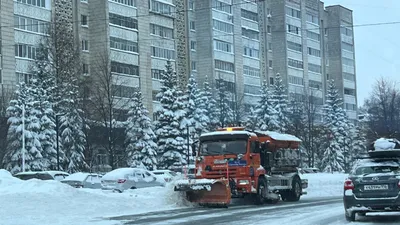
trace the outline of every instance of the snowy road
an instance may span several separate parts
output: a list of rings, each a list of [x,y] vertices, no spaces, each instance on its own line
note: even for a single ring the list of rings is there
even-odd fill
[[[396,213],[387,215],[377,214],[373,216],[357,217],[359,222],[350,223],[345,220],[342,199],[337,197],[322,198],[304,199],[294,203],[281,202],[276,205],[269,205],[259,206],[249,205],[241,206],[237,205],[226,209],[218,209],[198,208],[175,210],[153,213],[149,213],[129,216],[125,216],[110,218],[125,224],[142,224],[161,225],[178,224],[183,225],[206,224],[211,224],[254,225],[263,224],[266,222],[270,225],[283,225],[287,224],[306,225],[333,225],[350,224],[354,225],[359,224],[400,224],[400,213]]]

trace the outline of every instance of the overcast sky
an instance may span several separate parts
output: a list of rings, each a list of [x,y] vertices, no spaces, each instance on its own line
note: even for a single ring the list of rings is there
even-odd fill
[[[321,0],[325,3],[325,7],[329,5],[335,5],[339,4],[353,11],[353,19],[354,25],[356,69],[358,102],[359,106],[363,105],[364,99],[368,97],[376,80],[382,76],[400,82],[400,60],[397,53],[400,51],[400,43],[399,41],[400,31],[400,0],[383,0],[379,1],[373,0]],[[373,26],[367,24],[385,23],[388,22],[399,22],[396,24],[379,25]],[[398,87],[400,86],[399,82]]]

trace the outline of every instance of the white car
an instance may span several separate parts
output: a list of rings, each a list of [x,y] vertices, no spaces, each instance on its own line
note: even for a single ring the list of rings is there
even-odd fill
[[[140,168],[120,168],[109,172],[104,175],[101,179],[102,190],[111,190],[121,192],[125,190],[132,189],[142,188],[160,186],[165,186],[166,184],[164,180],[156,177],[153,173],[147,170]]]
[[[156,170],[152,171],[155,175],[156,176],[162,179],[163,179],[167,182],[169,182],[173,180],[177,175],[177,173],[170,170]]]
[[[67,176],[68,178],[69,174],[65,172],[59,171],[32,171],[28,172],[21,172],[14,175],[14,177],[16,177],[22,180],[36,179],[43,180],[55,180],[59,181],[64,180]]]
[[[90,173],[79,172],[72,174],[61,181],[61,182],[69,185],[76,188],[86,188],[97,189],[101,189],[101,175],[94,173]]]

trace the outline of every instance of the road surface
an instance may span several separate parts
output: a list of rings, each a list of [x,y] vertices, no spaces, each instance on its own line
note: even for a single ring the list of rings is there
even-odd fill
[[[349,224],[353,225],[364,224],[400,224],[400,213],[392,213],[383,215],[376,213],[374,215],[360,216],[357,217],[358,222],[349,223],[345,220],[342,199],[337,197],[319,198],[302,199],[298,202],[280,202],[275,205],[265,205],[261,206],[247,205],[233,205],[227,209],[223,208],[191,208],[132,215],[123,216],[108,218],[113,221],[120,222],[127,225],[134,224],[164,225],[175,224],[183,225],[210,224],[221,225],[225,224],[240,225],[257,225],[261,224],[278,225],[292,224],[301,225],[336,225]]]

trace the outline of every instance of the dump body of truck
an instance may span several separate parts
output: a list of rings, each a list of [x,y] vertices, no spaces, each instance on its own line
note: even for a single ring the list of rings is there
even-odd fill
[[[227,128],[212,132],[202,134],[199,139],[198,145],[192,146],[196,153],[196,160],[195,179],[180,181],[175,187],[175,191],[185,191],[189,201],[205,204],[229,205],[232,197],[243,197],[247,195],[252,197],[256,203],[272,202],[275,203],[280,199],[290,201],[298,201],[301,195],[305,193],[303,189],[307,187],[307,180],[300,179],[297,169],[300,163],[300,153],[298,149],[301,140],[292,135],[282,134],[274,132],[264,131],[247,131],[243,128],[236,128]]]

